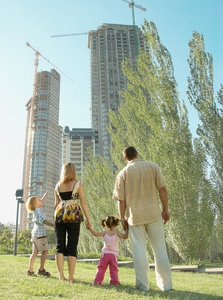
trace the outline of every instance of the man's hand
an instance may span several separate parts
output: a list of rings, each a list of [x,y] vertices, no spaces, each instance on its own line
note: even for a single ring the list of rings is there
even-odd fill
[[[121,223],[122,221],[122,225],[124,232],[127,228],[128,230],[128,224],[127,220],[122,220]]]
[[[164,225],[170,218],[169,211],[167,210],[163,210],[162,215],[163,221],[164,219]]]
[[[159,189],[159,195],[162,203],[163,209],[162,213],[162,217],[164,221],[164,224],[168,221],[170,217],[168,209],[168,199],[167,192],[165,186]]]
[[[125,226],[124,230],[128,229],[129,225],[128,227],[128,223],[127,220],[124,220],[124,228]]]

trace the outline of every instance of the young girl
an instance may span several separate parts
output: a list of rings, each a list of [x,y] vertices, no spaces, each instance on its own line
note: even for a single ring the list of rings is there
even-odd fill
[[[119,222],[119,219],[112,216],[108,216],[107,218],[102,220],[102,226],[107,227],[108,231],[98,232],[94,231],[91,227],[88,228],[92,234],[96,237],[103,237],[104,241],[104,245],[97,270],[96,276],[94,282],[95,285],[101,285],[106,271],[109,264],[111,280],[109,284],[120,285],[118,278],[118,267],[117,269],[118,261],[118,244],[119,238],[126,239],[128,238],[128,227],[126,223],[125,233],[124,234],[116,230]]]

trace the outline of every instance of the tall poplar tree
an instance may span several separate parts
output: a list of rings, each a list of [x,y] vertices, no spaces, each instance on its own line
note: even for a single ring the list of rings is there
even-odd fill
[[[211,54],[205,51],[204,39],[203,35],[195,31],[193,34],[193,38],[189,41],[190,52],[188,61],[190,69],[190,75],[188,78],[188,96],[190,103],[194,106],[198,113],[201,123],[198,127],[197,132],[198,136],[202,139],[203,144],[211,161],[211,177],[215,187],[215,191],[217,195],[215,203],[218,215],[223,215],[223,88],[222,84],[215,98],[214,91],[213,59]]]
[[[123,65],[123,71],[128,80],[127,88],[122,94],[122,101],[118,113],[110,112],[110,118],[112,126],[110,130],[113,144],[112,150],[112,156],[119,169],[123,167],[122,151],[124,146],[131,145],[136,147],[141,158],[158,163],[167,182],[171,219],[166,228],[168,242],[184,260],[203,259],[209,245],[211,230],[213,225],[214,217],[212,210],[211,187],[210,183],[206,178],[207,163],[204,148],[198,139],[193,142],[191,133],[189,129],[188,113],[184,102],[180,103],[171,56],[167,49],[163,46],[154,23],[145,21],[143,28],[148,48],[147,52],[140,51],[136,70],[127,59]]]

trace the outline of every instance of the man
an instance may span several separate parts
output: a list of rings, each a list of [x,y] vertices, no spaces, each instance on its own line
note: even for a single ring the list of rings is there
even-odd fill
[[[138,153],[134,147],[126,147],[123,152],[124,159],[128,162],[127,166],[120,171],[116,178],[115,189],[113,194],[113,198],[118,201],[118,205],[119,213],[123,228],[125,227],[125,212],[128,222],[133,254],[134,265],[136,276],[136,288],[149,291],[149,282],[148,278],[149,268],[146,252],[146,234],[148,235],[154,254],[157,285],[162,291],[167,291],[172,289],[171,270],[167,254],[163,226],[163,220],[165,224],[169,219],[167,191],[165,187],[166,183],[158,167],[155,163],[144,161],[138,158]],[[159,197],[160,197],[163,209],[161,214],[159,203]]]

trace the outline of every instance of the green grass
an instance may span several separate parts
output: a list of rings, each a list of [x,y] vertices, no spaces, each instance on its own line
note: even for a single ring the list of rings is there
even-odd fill
[[[210,260],[206,260],[205,262],[204,260],[204,268],[223,268],[223,262],[218,261],[217,263],[217,261],[212,263],[211,264]]]
[[[172,272],[173,284],[173,291],[167,292],[161,292],[156,285],[155,274],[154,270],[150,270],[150,292],[139,291],[134,288],[135,280],[134,268],[124,267],[119,267],[119,279],[122,286],[109,286],[109,273],[107,270],[102,286],[94,286],[93,283],[97,267],[95,264],[78,262],[76,266],[75,275],[77,283],[73,284],[66,282],[58,281],[58,275],[55,261],[47,259],[45,267],[51,273],[52,277],[48,278],[39,276],[33,277],[26,276],[26,271],[28,270],[29,258],[19,256],[15,257],[11,255],[0,255],[0,299],[52,299],[121,299],[151,299],[155,300],[162,299],[200,299],[223,299],[223,275],[217,274],[194,273],[186,272]],[[40,259],[37,258],[35,264],[35,271],[38,270]],[[68,274],[66,261],[65,263],[65,274]]]

